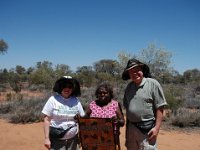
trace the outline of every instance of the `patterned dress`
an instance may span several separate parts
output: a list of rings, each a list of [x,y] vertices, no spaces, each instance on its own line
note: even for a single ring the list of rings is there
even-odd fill
[[[111,118],[116,116],[116,112],[118,107],[118,102],[114,100],[111,100],[110,104],[109,102],[108,105],[101,107],[97,105],[95,101],[92,101],[90,104],[90,110],[92,111],[90,115],[90,117],[95,118],[95,117],[98,118]]]
[[[90,117],[93,118],[111,118],[117,116],[117,113],[116,113],[119,106],[118,102],[115,100],[110,100],[112,101],[105,106],[101,107],[97,105],[95,101],[92,101],[89,106],[91,111]],[[116,122],[115,124],[114,122],[114,138],[116,145],[118,145],[119,148],[120,146],[120,142],[119,138],[120,132],[119,127]]]

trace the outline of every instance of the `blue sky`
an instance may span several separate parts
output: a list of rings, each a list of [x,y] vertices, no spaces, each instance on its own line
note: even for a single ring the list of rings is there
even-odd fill
[[[117,60],[119,52],[123,50],[128,53],[134,54],[138,54],[139,50],[146,48],[151,43],[156,43],[157,47],[164,47],[167,51],[172,52],[172,62],[170,66],[182,73],[188,69],[200,68],[199,58],[200,56],[200,0],[107,0],[12,0],[0,0],[0,38],[7,42],[9,46],[8,52],[4,55],[0,55],[0,69],[7,68],[7,69],[14,68],[18,65],[25,67],[35,67],[37,61],[50,61],[54,65],[61,64],[65,64],[70,66],[73,71],[79,66],[90,65],[102,59],[113,59]]]

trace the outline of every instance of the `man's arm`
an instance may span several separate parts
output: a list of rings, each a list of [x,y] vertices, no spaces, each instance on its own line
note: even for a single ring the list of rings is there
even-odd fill
[[[164,106],[162,106],[156,109],[156,120],[155,127],[150,130],[148,134],[149,136],[149,141],[156,141],[158,135],[161,125],[163,118]]]

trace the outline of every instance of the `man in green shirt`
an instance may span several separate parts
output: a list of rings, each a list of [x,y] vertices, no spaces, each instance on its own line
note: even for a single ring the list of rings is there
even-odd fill
[[[135,59],[130,59],[127,64],[127,66],[124,70],[122,75],[122,79],[125,80],[131,79],[131,82],[126,86],[123,102],[123,104],[126,110],[127,123],[126,126],[126,144],[127,150],[156,150],[157,148],[156,142],[157,138],[160,128],[163,117],[164,106],[168,105],[164,96],[162,88],[158,81],[152,78],[151,77],[149,67],[145,64]]]

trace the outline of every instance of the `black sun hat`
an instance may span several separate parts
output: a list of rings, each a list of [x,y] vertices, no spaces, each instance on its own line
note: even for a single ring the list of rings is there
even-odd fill
[[[77,79],[73,78],[70,76],[63,76],[57,80],[56,81],[53,88],[53,91],[59,94],[61,94],[62,90],[67,87],[73,88],[72,89],[72,96],[81,96],[80,84],[79,83]]]
[[[128,71],[129,70],[135,67],[140,66],[141,66],[144,77],[151,77],[150,72],[150,71],[149,67],[145,64],[136,59],[133,58],[128,61],[127,65],[122,74],[122,78],[123,80],[127,80],[131,78],[130,77]]]

